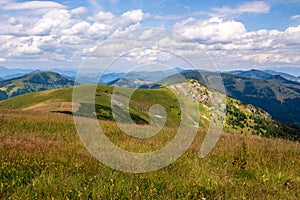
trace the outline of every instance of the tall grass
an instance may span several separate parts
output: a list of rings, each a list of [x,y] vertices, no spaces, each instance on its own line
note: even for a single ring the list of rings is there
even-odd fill
[[[71,116],[56,113],[13,110],[0,110],[0,199],[150,199],[289,199],[300,199],[300,173],[299,169],[300,163],[300,143],[286,140],[261,138],[257,136],[231,134],[223,133],[221,138],[212,152],[203,159],[198,158],[198,152],[206,130],[199,130],[197,138],[187,152],[173,164],[161,170],[149,173],[139,174],[130,174],[114,170],[103,165],[91,156],[79,139]],[[174,136],[173,128],[167,128],[156,138],[143,141],[131,138],[121,133],[114,123],[107,122],[101,122],[111,140],[121,146],[130,150],[140,151],[159,148]]]

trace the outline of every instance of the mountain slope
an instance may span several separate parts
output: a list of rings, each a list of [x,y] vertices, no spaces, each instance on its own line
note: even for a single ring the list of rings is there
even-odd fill
[[[261,108],[265,110],[269,113],[276,119],[285,123],[294,124],[300,124],[300,109],[298,106],[300,102],[300,94],[298,89],[299,85],[291,83],[282,84],[285,80],[281,77],[273,77],[265,81],[256,79],[252,79],[241,77],[223,74],[224,84],[228,95],[232,97],[240,100],[246,103],[252,104]],[[287,84],[291,84],[288,87]]]
[[[0,132],[0,162],[1,188],[0,193],[1,199],[267,199],[299,199],[299,167],[300,143],[286,140],[263,138],[251,135],[231,134],[223,133],[211,153],[204,158],[199,159],[199,152],[206,134],[206,130],[199,130],[193,143],[180,159],[168,166],[155,172],[134,174],[112,169],[101,163],[92,156],[78,135],[72,116],[53,113],[0,109],[0,116],[1,125]],[[120,148],[132,152],[154,152],[168,145],[176,132],[174,128],[169,128],[152,138],[144,139],[134,138],[122,133],[114,123],[101,121],[100,124],[111,141]]]
[[[287,80],[281,77],[277,76],[273,76],[269,79],[265,80],[255,79],[239,76],[231,74],[224,74],[223,72],[222,76],[227,95],[231,97],[242,101],[243,102],[254,105],[261,108],[265,110],[275,119],[280,121],[284,123],[292,124],[296,124],[300,125],[300,107],[297,105],[300,105],[300,96],[299,83]],[[212,76],[216,73],[210,72],[203,72],[200,74],[197,72],[191,72],[187,73],[181,73],[185,78],[198,80],[199,82],[204,83],[208,81],[208,77]],[[169,84],[173,84],[180,80],[181,75],[174,75],[169,77],[162,81],[162,85]]]
[[[261,109],[251,105],[242,103],[241,101],[227,97],[226,99],[227,105],[226,123],[224,127],[225,132],[251,134],[267,137],[278,137],[296,140],[300,140],[300,130],[296,127],[287,126],[277,121],[273,120],[269,114]],[[181,117],[180,106],[174,94],[167,88],[162,88],[158,89],[137,89],[131,98],[129,111],[132,118],[136,123],[147,124],[151,121],[148,111],[151,106],[157,104],[161,105],[165,108],[167,113],[166,126],[177,127]],[[16,109],[31,110],[38,111],[40,110],[72,114],[72,88],[61,89],[27,94],[9,99],[0,102],[0,108],[5,109],[11,108]],[[211,117],[211,110],[213,110],[211,100],[213,96],[217,99],[225,98],[224,94],[214,91],[208,90],[204,85],[200,84],[196,81],[191,80],[187,82],[175,84],[169,87],[172,87],[182,90],[182,95],[188,95],[199,103],[200,115],[199,127],[208,128]],[[87,117],[96,116],[100,119],[105,120],[114,120],[111,109],[111,96],[115,87],[99,85],[95,96],[96,106],[93,102],[83,101],[77,105],[73,105],[79,108],[74,114]],[[82,87],[83,91],[89,91],[89,85],[78,86]],[[126,115],[120,111],[118,114],[121,118]],[[94,105],[97,113],[92,113]]]
[[[0,100],[2,100],[23,94],[29,93],[32,92],[48,90],[62,88],[69,87],[74,85],[74,81],[72,81],[68,79],[63,77],[59,74],[51,72],[36,72],[38,73],[34,73],[17,78],[3,81],[0,82]]]

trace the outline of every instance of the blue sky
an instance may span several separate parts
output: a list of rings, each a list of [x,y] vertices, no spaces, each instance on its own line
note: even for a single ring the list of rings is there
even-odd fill
[[[78,68],[90,53],[107,38],[112,38],[118,33],[145,27],[158,27],[167,28],[198,42],[213,60],[220,70],[259,68],[294,67],[300,68],[300,0],[243,1],[239,0],[218,1],[188,0],[183,1],[175,0],[152,1],[148,0],[74,0],[33,1],[1,0],[0,5],[1,25],[0,36],[0,65],[8,67],[35,68],[45,69],[50,68]]]

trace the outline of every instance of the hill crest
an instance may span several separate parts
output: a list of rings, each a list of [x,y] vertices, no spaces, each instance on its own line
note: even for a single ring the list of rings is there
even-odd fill
[[[2,100],[16,96],[24,94],[33,92],[49,90],[70,87],[74,85],[74,81],[68,79],[57,73],[51,72],[36,72],[20,77],[2,81],[0,83],[0,100]]]

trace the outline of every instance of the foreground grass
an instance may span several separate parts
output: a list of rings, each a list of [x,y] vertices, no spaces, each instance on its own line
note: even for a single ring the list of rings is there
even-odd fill
[[[300,193],[300,143],[285,140],[260,138],[256,136],[231,134],[223,134],[213,151],[204,160],[197,157],[204,132],[200,130],[191,148],[178,161],[163,169],[155,172],[142,174],[129,174],[113,170],[103,165],[90,155],[81,142],[77,134],[71,116],[55,113],[12,110],[0,110],[0,199],[121,199],[199,199],[203,198],[210,199],[300,199]],[[150,139],[138,144],[140,142],[122,134],[113,134],[120,131],[110,122],[101,122],[109,132],[108,136],[119,145],[125,148],[137,150],[142,149],[155,149],[165,144],[164,139],[169,139],[174,134],[172,129],[166,129],[162,135],[157,137],[156,142]]]

